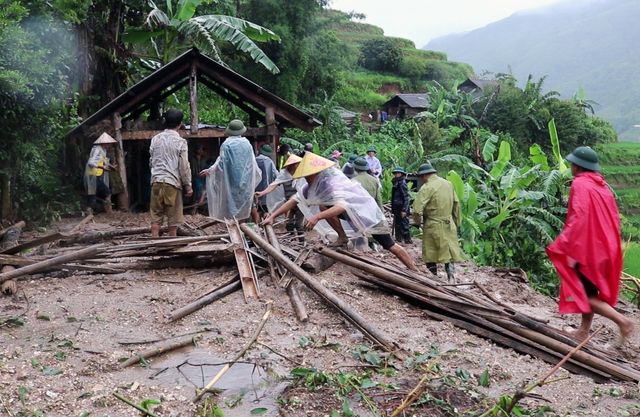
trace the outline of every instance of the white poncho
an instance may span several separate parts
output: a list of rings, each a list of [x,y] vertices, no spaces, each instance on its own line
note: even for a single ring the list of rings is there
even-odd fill
[[[298,206],[307,219],[319,212],[319,205],[326,208],[337,206],[345,208],[346,219],[342,219],[345,230],[349,235],[349,229],[353,230],[355,236],[364,236],[368,237],[374,234],[385,234],[390,232],[385,217],[375,201],[364,189],[360,184],[352,181],[337,168],[333,167],[320,172],[313,183],[309,184],[296,194],[295,198],[298,202]],[[321,234],[330,227],[325,221],[320,221],[317,227]]]
[[[209,217],[220,220],[236,218],[239,220],[249,218],[255,189],[262,176],[254,157],[253,148],[248,139],[238,136],[232,136],[225,140],[220,148],[220,155],[214,164],[208,170],[209,174],[206,181]]]

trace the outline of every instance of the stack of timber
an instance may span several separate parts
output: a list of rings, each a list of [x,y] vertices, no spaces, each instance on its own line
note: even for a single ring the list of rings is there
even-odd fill
[[[578,344],[571,336],[558,329],[552,327],[537,319],[521,313],[495,299],[481,284],[474,283],[484,297],[478,296],[469,291],[464,291],[452,286],[445,286],[435,280],[414,272],[399,268],[395,265],[341,250],[336,251],[328,248],[316,248],[318,252],[339,262],[357,269],[355,273],[361,280],[402,296],[425,309],[428,315],[434,319],[448,322],[468,332],[490,340],[524,354],[528,354],[554,364],[558,362]],[[593,345],[587,345],[584,349],[577,352],[564,364],[564,368],[572,372],[589,376],[597,381],[615,380],[640,382],[640,367],[627,361],[616,352],[603,349]]]

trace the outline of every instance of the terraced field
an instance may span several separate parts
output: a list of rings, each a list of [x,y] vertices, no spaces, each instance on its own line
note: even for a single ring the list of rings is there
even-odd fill
[[[640,276],[640,143],[630,142],[620,142],[611,144],[601,145],[598,150],[603,168],[603,172],[608,182],[614,189],[618,198],[619,206],[623,219],[623,233],[626,241],[630,242],[625,254],[625,271],[635,276]]]

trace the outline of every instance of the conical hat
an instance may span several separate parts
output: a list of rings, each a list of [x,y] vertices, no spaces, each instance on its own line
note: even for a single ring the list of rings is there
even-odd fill
[[[301,160],[302,162],[302,158],[294,154],[291,154],[286,161],[283,166],[284,167],[286,167],[300,162]]]
[[[93,143],[96,144],[104,144],[117,143],[117,141],[107,133],[105,132],[100,135],[100,137]]]
[[[306,151],[304,155],[292,177],[297,178],[305,177],[322,171],[331,167],[335,165],[335,162],[334,162],[310,152]]]

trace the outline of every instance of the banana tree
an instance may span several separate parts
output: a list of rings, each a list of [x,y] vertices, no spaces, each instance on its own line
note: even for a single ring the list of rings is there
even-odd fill
[[[163,9],[150,0],[148,4],[151,9],[147,15],[143,27],[129,29],[123,37],[126,42],[141,44],[150,44],[155,55],[152,60],[152,64],[159,66],[165,64],[175,57],[184,49],[194,46],[217,61],[222,62],[219,47],[219,42],[229,42],[238,50],[247,54],[257,63],[261,64],[272,73],[276,74],[280,71],[273,61],[254,42],[280,41],[280,37],[270,30],[248,21],[231,16],[211,14],[207,15],[195,16],[196,8],[202,4],[211,3],[206,0],[167,0]]]

